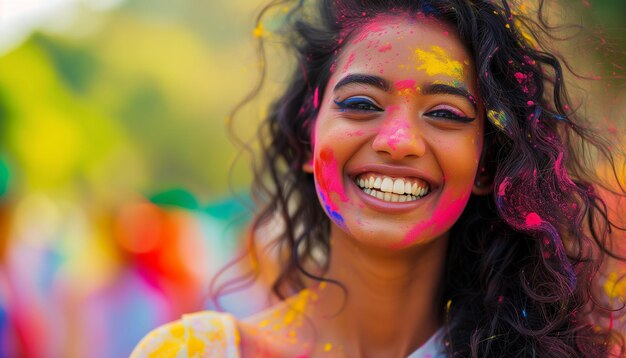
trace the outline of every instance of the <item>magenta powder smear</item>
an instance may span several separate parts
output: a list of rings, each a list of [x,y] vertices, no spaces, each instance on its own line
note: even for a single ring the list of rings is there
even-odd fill
[[[395,84],[396,89],[399,91],[401,91],[409,89],[415,89],[416,87],[415,81],[413,80],[408,79],[406,80],[397,81]]]
[[[331,148],[323,148],[314,164],[316,184],[326,210],[329,216],[338,224],[343,224],[344,221],[332,199],[332,194],[336,193],[342,201],[347,202],[348,200],[344,190],[342,176],[339,170],[338,165]]]
[[[470,197],[469,191],[466,196],[453,200],[448,201],[446,198],[442,198],[442,202],[437,206],[431,218],[421,222],[412,228],[406,235],[402,242],[396,245],[397,249],[409,246],[419,237],[430,234],[434,231],[442,230],[450,223],[456,221],[463,211]]]

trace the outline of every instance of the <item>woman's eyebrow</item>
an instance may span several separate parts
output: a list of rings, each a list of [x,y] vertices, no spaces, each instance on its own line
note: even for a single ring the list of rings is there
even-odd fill
[[[349,74],[340,80],[334,87],[334,91],[336,91],[342,87],[352,84],[363,84],[373,86],[390,93],[391,87],[390,82],[381,77],[373,75],[361,74]]]
[[[463,87],[458,87],[445,84],[438,83],[436,84],[431,84],[423,87],[421,92],[423,95],[427,95],[446,94],[456,96],[460,96],[468,100],[474,106],[475,110],[477,107],[476,98]]]

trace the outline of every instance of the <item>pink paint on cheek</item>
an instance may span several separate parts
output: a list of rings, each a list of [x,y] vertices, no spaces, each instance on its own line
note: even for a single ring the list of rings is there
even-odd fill
[[[393,248],[401,248],[406,247],[417,241],[421,237],[431,235],[435,232],[445,230],[452,226],[460,216],[465,208],[471,194],[471,190],[467,190],[467,193],[460,197],[453,197],[449,194],[441,199],[441,202],[437,205],[435,210],[431,217],[415,225],[406,235],[402,241]]]
[[[329,148],[324,148],[319,154],[315,161],[314,170],[315,183],[322,206],[331,220],[341,227],[347,230],[344,219],[339,211],[337,206],[333,199],[333,193],[339,196],[342,201],[346,202],[348,199],[344,191],[342,176],[332,150]]]
[[[329,206],[334,210],[336,209],[336,205],[332,203],[331,196],[332,192],[338,194],[341,200],[345,202],[348,200],[344,190],[342,176],[339,170],[339,168],[332,149],[328,148],[325,148],[320,151],[319,156],[315,162],[315,176],[319,189],[327,196]]]
[[[408,79],[407,80],[403,80],[395,82],[395,86],[398,91],[401,91],[409,89],[414,89],[416,88],[416,84],[414,80]]]

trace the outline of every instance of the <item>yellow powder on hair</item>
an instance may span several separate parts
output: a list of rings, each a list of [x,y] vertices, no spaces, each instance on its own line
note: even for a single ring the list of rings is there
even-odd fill
[[[489,110],[487,113],[488,118],[492,121],[493,124],[502,129],[504,129],[504,124],[506,120],[505,114],[501,111]]]

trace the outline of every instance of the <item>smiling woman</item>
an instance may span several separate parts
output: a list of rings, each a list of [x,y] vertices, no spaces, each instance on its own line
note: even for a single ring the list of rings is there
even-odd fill
[[[595,278],[606,255],[615,256],[606,235],[615,228],[594,189],[601,185],[577,145],[593,146],[613,164],[613,158],[599,135],[588,128],[587,122],[569,110],[560,63],[555,55],[540,49],[541,39],[535,35],[542,25],[511,9],[508,2],[445,0],[318,0],[319,15],[310,17],[307,4],[298,3],[287,16],[293,47],[297,52],[298,66],[284,95],[276,101],[261,134],[263,165],[257,169],[256,187],[262,205],[251,229],[253,246],[258,232],[280,218],[277,259],[282,266],[273,288],[282,302],[241,322],[226,314],[209,311],[189,316],[151,332],[137,347],[133,356],[168,355],[302,357],[445,357],[602,357],[622,354],[623,342],[615,335],[612,311]],[[601,319],[611,313],[610,323]]]
[[[443,241],[439,244],[441,261],[445,258],[447,233],[462,212],[471,194],[483,144],[484,115],[470,98],[478,98],[475,73],[470,55],[452,29],[433,18],[420,19],[397,15],[375,17],[367,29],[353,35],[357,40],[348,42],[336,62],[336,70],[330,78],[315,122],[313,156],[316,167],[304,167],[314,174],[320,200],[342,216],[330,215],[336,225],[331,226],[331,236],[341,241],[352,239],[383,249],[396,249],[417,244],[426,244],[438,238]],[[338,171],[340,180],[336,188],[319,184],[335,181]],[[341,250],[333,249],[331,255],[341,254]]]

